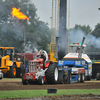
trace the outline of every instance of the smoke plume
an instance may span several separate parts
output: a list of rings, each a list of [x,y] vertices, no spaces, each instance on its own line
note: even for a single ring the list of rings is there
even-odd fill
[[[90,46],[94,47],[95,48],[100,48],[100,44],[99,46],[100,42],[100,38],[96,38],[96,37],[90,34],[86,35],[82,30],[79,29],[76,31],[71,30],[70,33],[70,43],[81,43],[84,36],[85,38],[84,44]]]

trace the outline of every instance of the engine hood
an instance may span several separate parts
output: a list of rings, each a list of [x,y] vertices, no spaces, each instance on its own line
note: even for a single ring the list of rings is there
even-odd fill
[[[43,62],[43,58],[39,58],[37,61],[37,59],[33,60],[28,60],[31,62]]]
[[[75,60],[80,58],[78,58],[79,53],[68,53],[68,54],[64,56],[63,60],[72,60],[70,59],[74,60],[75,58]],[[87,54],[82,54],[82,58],[80,59],[83,59],[88,62],[92,63],[90,59]]]

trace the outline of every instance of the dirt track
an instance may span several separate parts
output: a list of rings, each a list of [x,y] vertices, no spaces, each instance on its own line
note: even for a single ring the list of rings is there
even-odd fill
[[[0,80],[0,90],[32,90],[45,89],[50,88],[65,89],[100,89],[100,81],[87,81],[83,83],[79,83],[65,84],[57,84],[53,85],[55,84],[51,85],[53,84],[47,85],[48,84],[40,85],[33,84],[31,85],[27,85],[27,86],[22,84],[21,79],[7,79],[3,78],[5,79]]]
[[[46,85],[48,84],[41,85],[37,85],[35,84],[31,85],[27,85],[27,86],[22,84],[21,79],[13,79],[7,78],[9,79],[5,78],[2,78],[4,79],[0,80],[0,91],[4,91],[15,90],[37,90],[50,88],[65,89],[100,89],[100,81],[87,81],[83,83],[79,83],[65,84],[60,84]],[[21,99],[23,98],[10,99],[6,99],[7,100],[100,100],[100,95],[86,94],[84,95],[71,95],[55,96],[48,96],[32,98],[28,99],[25,98]],[[4,99],[2,99],[2,100],[6,100]]]

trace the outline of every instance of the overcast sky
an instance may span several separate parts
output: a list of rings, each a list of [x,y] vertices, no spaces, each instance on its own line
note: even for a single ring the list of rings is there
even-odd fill
[[[88,25],[93,29],[94,29],[96,24],[99,23],[100,23],[100,10],[97,9],[100,8],[100,0],[70,0],[70,26],[72,29],[75,25],[76,24],[84,25]],[[51,21],[50,17],[52,16],[52,0],[32,0],[32,1],[35,5],[38,10],[37,9],[37,14],[39,18],[40,16],[40,20],[41,20],[48,23],[50,28],[51,26]],[[69,0],[67,0],[68,3]]]

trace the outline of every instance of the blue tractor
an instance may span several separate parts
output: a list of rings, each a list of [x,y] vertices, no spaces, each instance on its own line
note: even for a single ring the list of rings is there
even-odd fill
[[[71,51],[71,52],[65,55],[62,60],[56,60],[59,62],[53,63],[48,67],[48,68],[46,72],[47,72],[46,74],[46,78],[48,83],[68,83],[68,84],[76,82],[84,82],[85,80],[85,78],[91,78],[92,72],[92,63],[88,56],[86,56],[88,55],[84,53],[84,49],[85,45],[83,45],[83,44],[85,37],[84,37],[82,42],[81,44],[77,43],[73,44],[70,45]],[[77,49],[76,51],[74,48],[75,46]],[[55,54],[57,57],[56,51]]]

